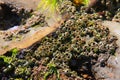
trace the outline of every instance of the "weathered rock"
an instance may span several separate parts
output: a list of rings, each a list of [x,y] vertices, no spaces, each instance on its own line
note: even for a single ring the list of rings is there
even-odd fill
[[[119,46],[116,52],[115,57],[114,55],[109,57],[106,56],[108,55],[105,55],[101,58],[102,62],[98,63],[92,67],[93,72],[96,79],[99,80],[119,80],[120,78],[120,70],[119,72],[120,68],[120,23],[108,21],[104,21],[103,24],[104,26],[108,27],[111,33],[117,36],[118,40],[117,41],[118,46]],[[106,57],[107,58],[106,61],[105,61],[103,57]],[[103,65],[105,66],[100,66]]]
[[[36,10],[37,6],[39,2],[39,0],[30,0],[32,1],[26,0],[0,0],[0,2],[2,2],[7,5],[11,5],[9,6],[16,8],[16,10],[25,9],[26,11],[35,10]]]
[[[3,29],[3,26],[1,26],[2,29],[1,29],[1,31],[0,31],[0,55],[6,53],[8,51],[14,48],[23,49],[24,48],[30,47],[31,45],[38,41],[45,36],[50,33],[57,29],[61,23],[61,22],[64,22],[60,20],[59,21],[54,21],[55,19],[50,19],[50,20],[47,20],[48,25],[45,25],[42,23],[47,22],[43,20],[41,20],[41,16],[38,14],[38,15],[36,15],[37,13],[40,13],[40,11],[36,11],[36,13],[35,14],[26,20],[25,25],[24,24],[21,24],[22,19],[21,18],[25,18],[26,17],[27,13],[30,13],[32,9],[32,10],[35,11],[37,7],[38,2],[39,3],[39,0],[31,0],[30,2],[29,0],[0,0],[2,4],[1,6],[1,11],[2,11],[2,8],[4,8],[4,6],[6,7],[7,6],[7,8],[4,9],[5,13],[7,13],[8,14],[8,11],[10,11],[10,13],[12,13],[12,15],[8,16],[8,18],[5,19],[5,23],[6,23],[10,25],[9,23],[6,22],[6,20],[9,22],[8,20],[10,19],[11,21],[9,21],[14,23],[11,23],[12,24],[11,27],[6,28],[7,25],[5,24],[6,25],[5,28]],[[24,31],[25,29],[29,27],[32,27],[32,28],[29,28],[29,30],[28,30],[29,32],[24,34],[24,35],[21,35],[16,37],[12,37],[13,35],[16,34],[16,32],[19,32],[19,31]],[[12,38],[9,38],[13,40],[9,40],[7,41],[4,39],[4,37],[9,36],[9,37],[12,37]],[[20,24],[14,24],[15,21],[17,21],[17,19],[19,19],[20,16]],[[41,26],[40,26],[41,24],[43,24],[42,27],[44,27],[44,28],[41,28]],[[36,25],[40,27],[33,27],[34,26]],[[37,23],[40,23],[40,25],[37,25]],[[11,9],[7,11],[6,9]],[[11,20],[12,18],[15,18],[15,19]],[[9,17],[14,16],[12,18]],[[48,25],[52,27],[48,27]],[[6,18],[6,15],[4,14],[3,15],[5,15]],[[56,15],[57,17],[58,15]],[[3,23],[2,21],[1,23]],[[45,28],[44,26],[46,26]],[[13,34],[11,35],[11,33]],[[14,38],[14,40],[12,38]],[[18,16],[16,17],[16,16]],[[21,16],[23,16],[21,17]],[[11,28],[11,27],[13,27]],[[4,29],[6,29],[4,30]],[[2,13],[2,12],[1,12]],[[60,22],[59,22],[60,21]]]
[[[108,27],[111,33],[112,34],[116,35],[118,39],[117,42],[117,43],[120,48],[120,23],[119,22],[109,21],[104,21],[102,24],[107,27]]]

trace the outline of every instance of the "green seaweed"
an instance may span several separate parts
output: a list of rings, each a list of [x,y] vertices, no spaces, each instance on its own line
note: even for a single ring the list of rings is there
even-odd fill
[[[40,1],[40,3],[38,5],[38,9],[47,10],[52,11],[50,12],[54,12],[57,8],[58,6],[58,2],[61,0],[44,0]]]
[[[57,69],[55,64],[53,63],[49,63],[48,66],[49,69],[48,72],[46,72],[44,76],[44,80],[47,80],[48,76],[53,75],[51,74],[56,74],[57,78],[57,80],[60,80],[60,75],[58,70]]]
[[[11,50],[12,54],[12,57],[15,57],[17,54],[19,50],[16,48],[15,48]]]
[[[89,0],[83,0],[83,4],[86,6],[90,5],[89,4]]]
[[[0,58],[1,58],[5,61],[3,62],[10,63],[11,63],[13,59],[15,59],[16,56],[18,52],[18,50],[19,49],[16,48],[12,49],[10,52],[9,50],[9,54],[13,54],[10,56],[6,56],[4,55],[0,56]]]

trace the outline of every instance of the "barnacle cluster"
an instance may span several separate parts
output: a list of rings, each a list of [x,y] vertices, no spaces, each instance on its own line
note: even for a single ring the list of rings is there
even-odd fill
[[[118,11],[114,17],[113,16],[113,21],[120,22],[120,10],[118,10]]]
[[[14,55],[14,57],[11,56],[13,55],[2,55],[5,56],[0,58],[0,78],[2,79],[3,76],[8,78],[9,79],[18,79],[25,80],[31,78],[37,78],[32,80],[40,79],[42,80],[44,76],[49,77],[47,73],[51,74],[56,72],[57,70],[57,75],[59,71],[59,75],[60,77],[63,73],[67,78],[67,79],[76,80],[74,79],[82,80],[83,78],[81,77],[84,71],[85,70],[89,69],[90,67],[87,68],[86,65],[91,65],[92,62],[86,62],[87,58],[88,60],[94,58],[96,59],[100,54],[105,54],[114,55],[117,48],[118,47],[116,43],[117,37],[111,34],[110,35],[109,29],[101,25],[101,20],[103,20],[103,16],[101,16],[97,13],[89,14],[85,11],[84,7],[81,7],[81,10],[78,12],[71,1],[69,0],[64,0],[60,6],[60,13],[62,14],[69,13],[70,15],[69,19],[68,19],[54,32],[50,34],[44,38],[34,46],[30,49],[26,49],[21,51]],[[48,68],[47,65],[53,62],[55,70]],[[10,62],[5,61],[4,59],[8,57],[12,57]],[[52,70],[54,72],[49,72]],[[14,73],[12,74],[7,74],[9,73]],[[82,69],[82,67],[85,68],[85,69]],[[95,80],[93,79],[88,79],[91,80]],[[11,54],[11,52],[8,53]],[[34,70],[35,68],[36,72]],[[73,67],[74,69],[71,68]]]
[[[14,29],[11,28],[11,30],[5,32],[3,39],[6,41],[17,40],[21,40],[22,39],[22,35],[26,34],[26,33],[30,32],[30,28],[37,27],[43,27],[48,26],[47,22],[45,20],[45,16],[39,12],[35,12],[37,13],[33,13],[32,16],[25,21],[23,21],[25,22],[21,24],[25,24],[20,26],[15,26],[12,28],[17,27],[17,30],[16,28]]]
[[[70,0],[66,0],[64,1],[60,4],[59,5],[59,10],[61,15],[68,14],[66,13],[73,14],[76,10],[75,6],[73,6],[73,4]]]
[[[49,57],[50,60],[46,63],[43,65],[47,65],[49,62],[53,62],[58,68],[62,68],[65,72],[67,68],[68,69],[68,73],[72,75],[72,74],[69,68],[69,62],[73,59],[80,59],[82,55],[87,56],[91,56],[95,57],[94,54],[98,55],[101,54],[114,54],[117,48],[116,42],[117,38],[115,36],[111,35],[110,34],[109,29],[101,25],[99,20],[96,19],[100,19],[102,18],[98,16],[100,15],[94,14],[84,14],[86,13],[81,14],[76,12],[75,14],[71,16],[68,20],[64,22],[58,30],[50,34],[46,37],[40,42],[40,45],[36,51],[35,50],[34,56],[37,57]]]
[[[113,9],[119,8],[120,1],[118,0],[111,0],[113,1],[109,0],[100,0],[101,4],[103,5],[110,10],[115,10]]]
[[[120,1],[119,0],[112,0],[112,1],[111,0],[90,0],[90,2],[92,2],[92,4],[90,5],[95,6],[96,8],[100,8],[101,11],[102,9],[111,11],[116,9],[119,8]],[[96,2],[95,4],[94,2]],[[94,3],[94,4],[93,3]],[[97,4],[97,5],[96,5]]]
[[[27,20],[24,26],[28,28],[30,27],[34,27],[39,26],[43,27],[48,24],[47,23],[45,20],[45,16],[40,12],[34,12],[31,17]]]
[[[17,79],[24,80],[29,79],[32,73],[33,66],[34,67],[39,65],[38,59],[37,61],[34,57],[31,56],[32,53],[26,50],[27,51],[22,50],[22,52],[18,52],[17,49],[13,49],[15,50],[11,52],[11,51],[6,53],[5,55],[0,56],[0,79],[3,79],[5,76],[5,78],[10,80]]]

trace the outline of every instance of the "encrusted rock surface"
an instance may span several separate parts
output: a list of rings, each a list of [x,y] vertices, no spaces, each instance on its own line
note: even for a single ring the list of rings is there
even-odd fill
[[[40,79],[41,80],[45,79],[52,80],[60,79],[67,80],[108,80],[112,79],[115,80],[120,78],[119,66],[120,64],[119,57],[120,55],[118,54],[120,44],[119,43],[119,32],[120,31],[116,32],[117,29],[120,30],[119,28],[114,28],[115,25],[119,27],[119,23],[117,22],[105,22],[106,24],[103,23],[104,20],[113,20],[114,17],[116,19],[115,15],[116,16],[120,14],[118,14],[119,8],[118,11],[116,6],[112,3],[116,3],[113,1],[107,0],[107,3],[105,2],[106,0],[102,0],[98,1],[100,4],[100,6],[93,5],[88,9],[87,7],[83,6],[79,7],[75,5],[74,4],[71,0],[65,0],[59,5],[60,13],[65,16],[61,18],[63,20],[58,21],[54,21],[56,16],[52,19],[45,21],[45,15],[38,12],[39,13],[34,13],[27,19],[25,23],[17,27],[17,26],[14,27],[5,31],[1,31],[1,39],[0,37],[1,42],[0,46],[4,46],[0,48],[1,53],[7,53],[5,54],[0,56],[0,79],[11,79],[9,80],[18,79],[22,80],[31,79],[36,80]],[[23,6],[20,5],[24,2],[23,0],[19,1],[11,0],[10,1],[6,0],[0,0],[8,4],[9,4],[16,8],[16,9],[20,8],[21,11]],[[106,4],[109,3],[113,8],[110,9],[110,6]],[[26,0],[24,4],[28,4],[28,0]],[[17,8],[16,6],[17,2],[21,4],[17,6]],[[19,14],[19,12],[15,10],[15,13]],[[23,50],[19,51],[19,48]],[[29,3],[32,4],[32,1]],[[16,28],[21,27],[18,29]],[[113,10],[113,12],[110,11]],[[111,25],[114,24],[114,26]],[[2,12],[2,7],[1,10]],[[28,11],[29,13],[29,8]],[[5,36],[2,35],[7,35]]]

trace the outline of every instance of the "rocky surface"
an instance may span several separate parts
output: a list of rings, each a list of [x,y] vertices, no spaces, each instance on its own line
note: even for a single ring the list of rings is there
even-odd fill
[[[0,56],[0,79],[11,79],[9,80],[17,79],[24,80],[29,79],[38,80],[42,80],[46,79],[51,80],[61,79],[66,80],[119,80],[120,78],[119,74],[120,74],[119,68],[120,64],[120,36],[119,31],[120,33],[119,12],[119,0],[90,0],[95,4],[90,4],[87,7],[83,6],[78,6],[82,3],[76,5],[76,3],[71,0],[64,0],[59,6],[59,10],[59,14],[53,14],[51,18],[47,19],[48,18],[47,14],[41,13],[40,10],[36,11],[37,5],[40,0],[30,0],[32,1],[26,0],[0,0],[0,19],[4,21],[9,21],[10,23],[6,25],[10,25],[11,23],[9,19],[12,15],[12,20],[21,19],[19,24],[12,23],[11,27],[4,27],[6,28],[1,27],[0,36],[0,54],[5,54]],[[9,14],[4,12],[13,13],[6,17],[3,17]],[[73,0],[76,1],[78,0]]]
[[[56,21],[51,18],[50,20],[45,21],[45,17],[38,11],[36,11],[37,7],[37,5],[39,2],[38,0],[34,1],[34,0],[30,2],[28,1],[23,1],[9,0],[11,1],[5,0],[1,0],[1,16],[4,18],[1,18],[2,22],[1,20],[0,24],[1,22],[0,27],[1,27],[0,34],[1,38],[0,36],[1,43],[0,41],[0,54],[3,54],[12,49],[17,47],[19,49],[23,49],[29,47],[33,44],[38,41],[45,36],[50,33],[54,31],[60,25],[63,20],[59,21]],[[7,16],[5,12],[8,14],[8,10],[10,14],[10,15]],[[30,12],[33,10],[33,13]],[[5,19],[3,16],[6,16]],[[7,7],[7,8],[4,7],[8,6]],[[29,15],[33,14],[32,15],[32,16]],[[48,27],[51,26],[50,28]],[[40,28],[43,27],[45,28]],[[57,14],[56,16],[58,16]],[[27,3],[28,2],[30,3]]]
[[[17,10],[24,9],[28,11],[35,10],[36,10],[36,8],[39,2],[39,0],[30,0],[32,1],[26,0],[18,0],[20,1],[16,0],[18,1],[14,0],[8,0],[10,1],[6,0],[0,0],[0,2],[7,5],[11,5],[11,7],[15,7],[16,9]]]
[[[0,29],[3,30],[9,29],[9,28],[17,25],[17,26],[21,24],[22,21],[23,23],[23,19],[24,20],[30,16],[30,14],[28,13],[30,13],[34,10],[36,10],[37,6],[37,4],[40,2],[37,0],[28,1],[24,0],[26,1],[22,0],[24,1],[18,0],[20,1],[12,0],[7,1],[9,0],[0,0],[0,15],[1,13],[0,18],[1,22],[0,23]]]
[[[119,80],[120,78],[119,74],[120,74],[119,68],[120,64],[120,38],[119,40],[120,36],[120,32],[119,34],[120,30],[119,32],[120,28],[120,23],[114,22],[107,21],[103,22],[103,25],[108,27],[110,29],[111,33],[116,35],[118,38],[117,43],[119,47],[118,48],[114,56],[110,56],[106,57],[106,60],[103,58],[107,55],[103,55],[97,60],[101,61],[92,67],[94,68],[92,69],[94,73],[97,80],[102,80],[100,79],[109,80]],[[104,64],[104,66],[101,66],[101,64]],[[106,61],[106,63],[103,62]]]

